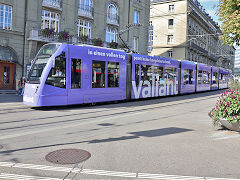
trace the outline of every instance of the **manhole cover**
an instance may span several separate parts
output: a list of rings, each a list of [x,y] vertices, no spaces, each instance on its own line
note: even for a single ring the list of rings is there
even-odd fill
[[[59,164],[77,164],[83,162],[87,160],[91,157],[91,154],[88,152],[84,150],[78,149],[61,149],[59,150],[53,151],[46,155],[45,159],[50,162],[52,163]]]

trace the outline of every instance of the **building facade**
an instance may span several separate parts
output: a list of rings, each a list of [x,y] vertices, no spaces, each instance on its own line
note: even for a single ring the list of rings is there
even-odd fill
[[[149,47],[151,55],[160,56],[176,59],[193,61],[210,65],[233,69],[234,63],[234,56],[235,50],[233,46],[224,45],[220,39],[222,33],[217,23],[212,20],[212,19],[202,6],[197,0],[151,0],[150,19],[150,23],[152,24],[151,31],[149,34]]]
[[[236,48],[235,58],[234,69],[234,75],[239,78],[237,79],[240,79],[240,47]]]
[[[150,0],[145,1],[135,0],[84,0],[0,0],[0,89],[16,89],[16,81],[22,77],[27,75],[27,70],[39,49],[45,44],[51,42],[60,42],[76,44],[83,43],[108,47],[117,48],[123,47],[122,42],[118,36],[118,32],[123,32],[121,37],[128,47],[135,51],[147,55],[149,17],[150,9]]]

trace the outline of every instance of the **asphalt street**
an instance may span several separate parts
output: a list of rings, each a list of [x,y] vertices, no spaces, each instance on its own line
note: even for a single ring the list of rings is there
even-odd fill
[[[220,127],[213,127],[211,120],[208,115],[209,111],[213,108],[221,91],[203,93],[129,102],[98,104],[94,106],[84,105],[47,108],[32,108],[24,105],[20,102],[21,98],[14,95],[0,95],[0,179],[65,179],[109,179],[197,179],[240,178],[239,164],[240,134],[236,132],[232,132]],[[64,149],[81,149],[90,153],[91,157],[73,170],[74,164],[65,165],[53,163],[46,160],[46,156],[51,152]],[[75,159],[74,154],[69,154]],[[67,158],[71,160],[66,153]]]

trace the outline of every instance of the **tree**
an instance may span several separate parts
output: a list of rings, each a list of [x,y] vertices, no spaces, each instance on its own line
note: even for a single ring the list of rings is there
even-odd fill
[[[220,21],[222,21],[222,25],[221,27],[223,34],[222,38],[226,44],[232,45],[235,43],[236,45],[240,45],[240,0],[219,0],[218,12],[219,18],[220,16]]]

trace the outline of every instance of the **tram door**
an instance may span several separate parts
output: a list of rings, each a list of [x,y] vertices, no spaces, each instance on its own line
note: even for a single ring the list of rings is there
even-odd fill
[[[15,89],[15,79],[16,65],[12,63],[6,63],[0,62],[0,89],[8,90],[12,90]]]
[[[71,76],[70,74],[71,80],[71,85],[69,89],[68,90],[68,104],[78,104],[83,103],[83,86],[82,81],[83,83],[82,76],[82,70],[83,64],[82,59],[78,58],[70,58]]]

